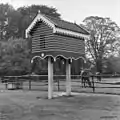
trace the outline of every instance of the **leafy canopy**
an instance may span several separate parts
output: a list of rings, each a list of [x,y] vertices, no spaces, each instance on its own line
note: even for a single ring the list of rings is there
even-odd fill
[[[117,24],[109,18],[104,18],[96,16],[91,16],[84,19],[86,20],[82,21],[85,23],[85,26],[90,33],[90,38],[86,40],[86,52],[87,56],[96,67],[99,70],[97,71],[101,71],[102,67],[102,62],[104,58],[110,56],[108,55],[115,54],[117,52],[115,46],[117,45],[115,44],[117,40],[117,34],[119,30],[119,28]]]

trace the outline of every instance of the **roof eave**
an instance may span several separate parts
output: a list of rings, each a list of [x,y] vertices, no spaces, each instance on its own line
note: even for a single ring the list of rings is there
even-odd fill
[[[81,33],[73,31],[68,30],[61,28],[55,26],[55,28],[54,33],[67,34],[65,35],[73,36],[79,38],[85,38],[83,39],[88,38],[89,38],[89,35],[88,35]]]
[[[88,35],[81,33],[69,30],[58,27],[56,23],[55,23],[47,17],[46,16],[41,14],[42,13],[38,13],[37,15],[32,22],[28,27],[25,32],[26,36],[26,38],[28,38],[30,31],[33,29],[37,22],[41,20],[47,24],[47,25],[53,29],[53,33],[58,33],[66,35],[73,36],[79,38],[77,37],[82,38],[89,38],[89,35]]]
[[[87,34],[90,35],[90,31],[87,30],[87,28],[82,26],[82,24],[79,24],[81,25],[77,25],[84,30],[84,32],[85,30]]]

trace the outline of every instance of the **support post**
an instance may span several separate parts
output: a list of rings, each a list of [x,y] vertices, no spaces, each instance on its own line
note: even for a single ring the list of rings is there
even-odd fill
[[[31,77],[29,80],[29,90],[31,90]]]
[[[53,66],[52,62],[51,57],[48,57],[48,99],[52,99],[53,95]]]
[[[66,93],[67,95],[71,95],[71,63],[70,65],[69,60],[66,60]]]

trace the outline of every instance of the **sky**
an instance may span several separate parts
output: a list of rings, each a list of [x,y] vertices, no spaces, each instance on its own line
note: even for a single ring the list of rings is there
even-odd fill
[[[76,22],[78,24],[82,23],[82,22],[86,17],[91,16],[109,17],[110,18],[114,21],[120,26],[120,0],[0,0],[0,3],[8,3],[12,5],[16,8],[23,6],[28,6],[32,4],[42,5],[46,5],[50,7],[55,7],[57,10],[61,15],[62,19],[72,22]]]

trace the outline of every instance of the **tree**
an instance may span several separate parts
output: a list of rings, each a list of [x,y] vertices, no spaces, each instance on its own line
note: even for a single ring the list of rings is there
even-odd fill
[[[12,11],[13,11],[13,7],[7,4],[0,4],[0,40],[4,39],[4,38],[6,34],[6,29],[8,25],[8,19],[7,15]]]
[[[103,69],[104,73],[112,74],[116,73],[120,73],[120,56],[114,56],[112,55],[110,56],[104,60]]]
[[[55,8],[49,7],[42,5],[32,5],[28,7],[21,7],[16,10],[11,6],[13,5],[5,4],[0,4],[0,40],[7,40],[11,37],[18,38],[22,37],[23,39],[25,36],[25,30],[34,18],[36,15],[39,9],[41,12],[41,13],[54,17],[60,18],[60,15]]]
[[[117,35],[116,35],[119,30],[119,28],[116,23],[111,20],[109,19],[111,18],[104,18],[95,16],[91,16],[84,19],[86,20],[83,21],[85,24],[86,29],[90,32],[90,38],[85,41],[86,42],[85,46],[86,44],[86,53],[88,58],[90,59],[91,63],[95,65],[96,67],[96,71],[100,72],[101,74],[102,72],[102,65],[103,59],[107,57],[113,53],[116,53],[117,52],[115,48],[115,44],[117,39]]]
[[[19,39],[15,38],[17,39],[10,38],[12,39],[7,40],[9,41],[1,42],[0,54],[1,52],[0,57],[0,73],[3,74],[8,74],[6,75],[10,74],[9,75],[13,74],[17,75],[17,73],[22,74],[24,74],[30,72],[31,68],[30,61],[30,57],[27,41],[24,39],[19,38],[21,39]]]
[[[3,74],[10,74],[10,75],[16,72],[19,73],[26,73],[31,71],[30,57],[29,44],[28,40],[27,39],[23,39],[25,34],[25,30],[34,18],[39,10],[41,11],[41,13],[51,16],[56,17],[60,19],[60,15],[55,8],[45,6],[41,5],[34,5],[27,7],[21,7],[16,10],[10,5],[8,4],[0,4],[0,39],[0,73]]]
[[[20,22],[21,18],[21,13],[20,13],[14,9],[11,5],[7,4],[0,4],[0,34],[1,32],[0,37],[3,42],[3,40],[7,40],[7,39],[13,36],[14,37],[19,37],[18,34],[19,34],[19,30],[18,26]]]
[[[38,12],[40,10],[42,14],[48,15],[54,17],[59,18],[60,20],[60,15],[57,11],[57,9],[50,7],[48,7],[44,5],[32,5],[28,7],[21,7],[16,10],[22,15],[22,16],[20,20],[21,21],[18,26],[19,26],[19,35],[20,37],[24,37],[25,33],[24,32],[25,30],[34,18]]]

